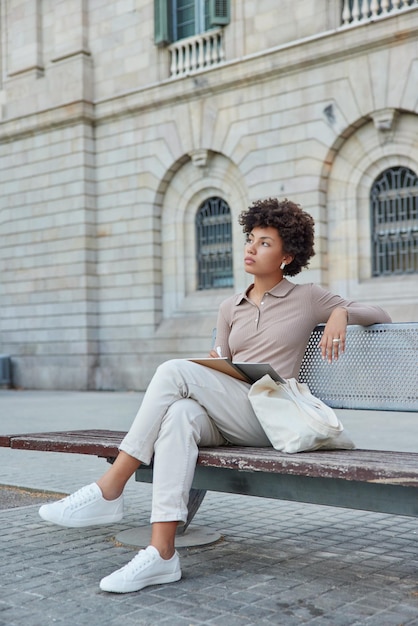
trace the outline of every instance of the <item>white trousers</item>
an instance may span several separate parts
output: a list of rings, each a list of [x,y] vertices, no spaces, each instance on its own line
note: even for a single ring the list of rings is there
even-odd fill
[[[176,521],[183,522],[187,521],[187,506],[198,454],[198,446],[217,446],[229,444],[263,447],[271,446],[253,411],[247,396],[250,385],[204,366],[182,359],[175,359],[163,363],[156,371],[149,385],[132,426],[120,445],[120,449],[145,464],[149,464],[154,455],[153,488],[151,522]]]

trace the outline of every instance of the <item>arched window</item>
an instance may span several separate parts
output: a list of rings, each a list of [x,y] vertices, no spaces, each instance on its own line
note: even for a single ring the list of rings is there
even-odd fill
[[[372,272],[373,276],[409,274],[418,272],[418,177],[412,170],[406,167],[394,167],[384,171],[373,183],[370,194],[370,201],[372,225]]]
[[[211,197],[204,201],[197,212],[195,221],[196,231],[197,271],[197,289],[201,290],[217,288],[224,288],[233,286],[232,239],[231,213],[228,204],[220,197]]]

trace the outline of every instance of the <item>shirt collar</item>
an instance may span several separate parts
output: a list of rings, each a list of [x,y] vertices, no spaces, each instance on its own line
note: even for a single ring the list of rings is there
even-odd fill
[[[295,288],[296,284],[290,282],[284,278],[268,292],[266,292],[273,296],[279,298],[285,297],[291,291]],[[244,292],[237,295],[235,302],[236,307],[244,300],[248,300],[248,294],[253,285],[252,283]]]

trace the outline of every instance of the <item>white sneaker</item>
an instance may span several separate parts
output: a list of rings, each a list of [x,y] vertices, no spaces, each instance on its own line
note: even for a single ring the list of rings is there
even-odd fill
[[[141,550],[128,564],[104,578],[100,582],[100,589],[107,592],[122,593],[134,592],[151,585],[168,583],[180,580],[181,576],[180,561],[177,551],[170,560],[163,559],[156,548],[152,546],[148,546],[145,550]]]
[[[95,482],[80,489],[74,493],[56,502],[41,506],[39,510],[39,515],[46,521],[54,523],[58,525],[75,528],[103,524],[108,524],[119,522],[123,517],[123,494],[115,500],[108,501],[104,499],[100,488]]]

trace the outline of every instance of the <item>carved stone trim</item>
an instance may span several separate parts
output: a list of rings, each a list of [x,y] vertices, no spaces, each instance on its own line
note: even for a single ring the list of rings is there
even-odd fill
[[[393,108],[386,108],[377,111],[371,114],[376,130],[383,132],[387,132],[393,130],[394,123],[398,114],[397,110]]]
[[[205,149],[198,149],[190,152],[189,155],[192,161],[194,166],[199,168],[203,168],[207,166],[209,157],[209,150]]]
[[[382,145],[393,142],[394,136],[394,132],[395,122],[398,115],[398,111],[393,108],[387,108],[376,111],[370,115],[372,119],[375,127],[378,132],[379,140]]]

